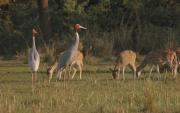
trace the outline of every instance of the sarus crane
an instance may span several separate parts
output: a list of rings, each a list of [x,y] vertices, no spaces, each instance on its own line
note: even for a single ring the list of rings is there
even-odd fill
[[[78,31],[81,29],[88,29],[84,27],[79,24],[75,24],[74,28],[75,32],[75,40],[73,44],[66,50],[61,53],[61,56],[59,60],[58,59],[57,73],[58,75],[57,76],[63,71],[61,70],[65,70],[65,75],[66,77],[66,72],[68,68],[69,70],[75,58],[78,51],[79,41],[79,36]],[[69,74],[68,77],[69,79]]]
[[[36,73],[39,67],[40,59],[39,53],[38,52],[36,48],[35,39],[35,34],[37,34],[37,30],[36,32],[35,28],[32,28],[32,47],[30,51],[28,59],[28,63],[31,69],[32,73],[32,83],[33,85],[36,79]]]

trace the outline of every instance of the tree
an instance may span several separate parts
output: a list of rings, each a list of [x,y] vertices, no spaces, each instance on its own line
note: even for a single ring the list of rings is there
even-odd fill
[[[49,43],[49,39],[50,39],[52,35],[51,30],[51,25],[50,18],[48,10],[48,0],[38,0],[39,11],[40,19],[40,26],[42,31],[43,37],[44,40],[46,44]]]

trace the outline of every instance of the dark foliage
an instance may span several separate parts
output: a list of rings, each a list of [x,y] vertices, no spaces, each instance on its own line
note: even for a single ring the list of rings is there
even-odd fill
[[[89,29],[85,32],[80,33],[83,44],[84,49],[82,50],[86,53],[102,56],[119,51],[125,49],[132,49],[138,52],[142,53],[146,53],[152,50],[164,48],[174,48],[179,46],[180,40],[180,4],[179,0],[75,0],[49,0],[49,4],[48,15],[51,22],[51,28],[52,33],[47,42],[51,42],[55,41],[60,43],[56,47],[57,51],[62,46],[61,41],[69,43],[74,35],[73,32],[72,25],[76,23],[80,23]],[[0,46],[0,55],[13,55],[17,52],[22,52],[26,50],[31,44],[31,28],[34,24],[39,30],[39,34],[37,40],[37,46],[42,49],[45,44],[43,38],[42,31],[40,28],[40,18],[38,10],[38,4],[36,0],[17,0],[15,1],[11,1],[5,5],[4,4],[0,5],[1,10],[9,12],[5,13],[0,12],[0,35],[1,39]],[[102,50],[104,46],[106,48],[103,50]]]

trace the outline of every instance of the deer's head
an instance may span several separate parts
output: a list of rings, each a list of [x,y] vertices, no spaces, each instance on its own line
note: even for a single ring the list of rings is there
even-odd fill
[[[110,69],[112,68],[109,69],[112,73],[113,80],[114,79],[118,78],[117,77],[118,70],[114,69]]]

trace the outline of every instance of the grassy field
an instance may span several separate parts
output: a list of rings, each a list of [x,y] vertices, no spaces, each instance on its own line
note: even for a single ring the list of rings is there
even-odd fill
[[[46,78],[45,74],[46,66],[42,64],[38,76],[38,80],[33,91],[31,87],[31,76],[29,72],[29,69],[26,64],[22,64],[21,62],[17,61],[13,61],[0,61],[0,113],[180,113],[180,79],[179,74],[176,80],[172,80],[169,74],[163,74],[159,80],[157,76],[154,72],[152,78],[146,78],[147,74],[143,73],[141,77],[135,80],[132,80],[131,73],[126,73],[126,80],[112,80],[111,73],[107,70],[110,66],[106,64],[96,65],[86,65],[84,69],[83,75],[83,79],[79,80],[77,75],[74,80],[64,81],[58,81],[57,83],[54,77],[51,84],[47,84],[44,79]]]

